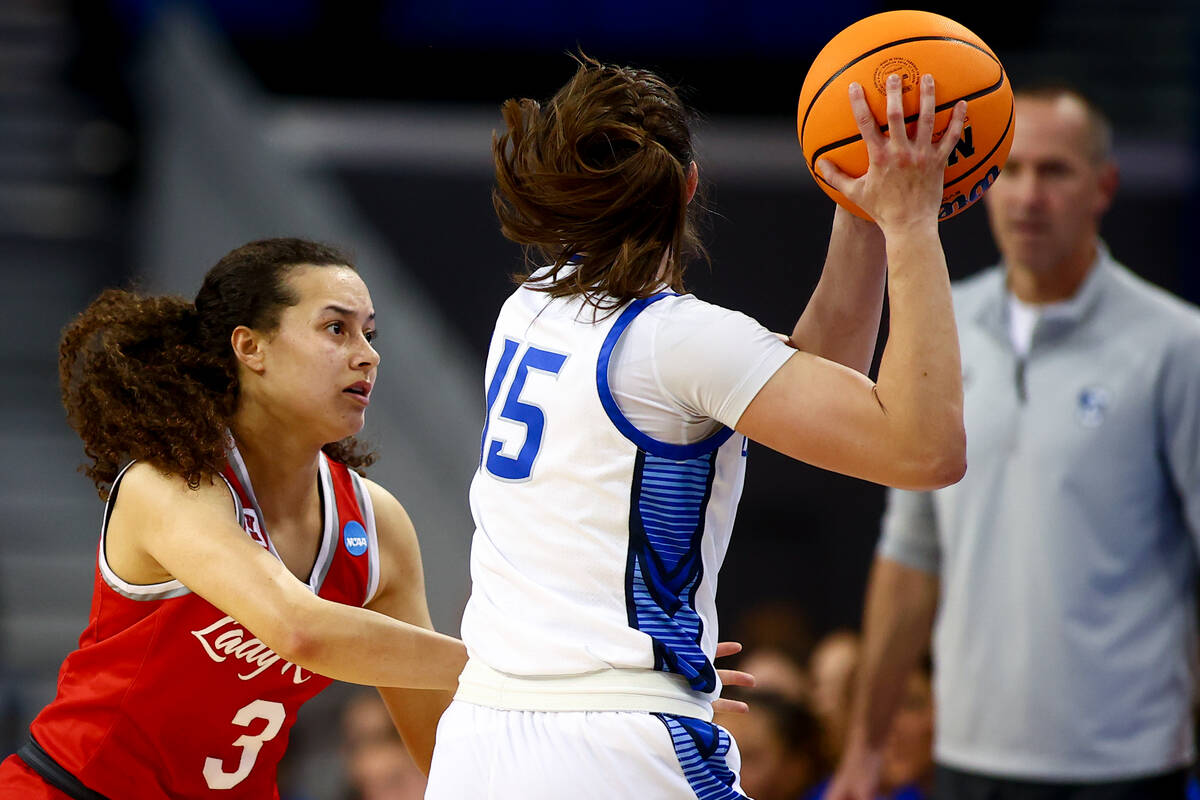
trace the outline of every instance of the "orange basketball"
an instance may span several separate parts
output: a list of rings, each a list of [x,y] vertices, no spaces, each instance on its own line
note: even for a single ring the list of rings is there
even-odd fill
[[[860,20],[837,34],[816,57],[803,83],[797,114],[798,134],[807,165],[822,189],[840,204],[863,219],[869,216],[822,179],[815,167],[817,159],[828,158],[850,176],[861,176],[868,168],[868,155],[850,110],[848,84],[858,82],[881,129],[887,134],[885,81],[890,74],[897,73],[902,79],[903,107],[910,137],[914,132],[919,106],[919,80],[924,72],[935,77],[935,139],[946,130],[954,104],[961,99],[968,102],[963,136],[948,160],[939,220],[954,216],[978,200],[996,179],[1007,157],[1013,134],[1013,96],[1006,72],[990,48],[974,33],[947,17],[923,11],[901,10],[877,14]]]

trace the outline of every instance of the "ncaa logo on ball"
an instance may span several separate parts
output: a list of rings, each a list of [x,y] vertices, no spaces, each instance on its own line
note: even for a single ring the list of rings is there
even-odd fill
[[[886,80],[892,74],[898,74],[901,80],[902,93],[907,93],[915,88],[920,77],[920,73],[915,63],[905,57],[893,56],[880,63],[874,71],[874,85],[880,93],[886,95]]]
[[[353,520],[346,523],[343,530],[343,541],[347,551],[353,556],[360,556],[366,552],[368,548],[368,541],[366,531],[359,522]]]

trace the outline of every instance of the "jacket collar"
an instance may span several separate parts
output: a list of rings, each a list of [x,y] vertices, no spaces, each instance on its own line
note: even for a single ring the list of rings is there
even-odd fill
[[[1097,239],[1097,254],[1084,280],[1074,295],[1056,306],[1055,313],[1039,321],[1034,337],[1040,340],[1064,335],[1091,317],[1113,272],[1113,263],[1111,254],[1103,241]],[[1006,266],[1003,262],[994,269],[988,298],[978,307],[973,319],[984,328],[1008,341],[1011,292],[1007,289]]]

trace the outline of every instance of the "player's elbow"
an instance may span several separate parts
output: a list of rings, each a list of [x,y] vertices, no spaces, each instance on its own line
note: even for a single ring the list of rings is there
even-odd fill
[[[284,598],[278,598],[276,603],[264,603],[262,610],[266,612],[257,637],[282,659],[302,667],[307,667],[319,653],[322,644],[311,623],[313,613],[301,603],[296,603]]]
[[[953,429],[944,430],[937,436],[925,442],[913,455],[902,481],[896,484],[897,488],[921,491],[926,491],[943,488],[958,482],[965,474],[967,468],[965,431],[960,424]]]
[[[925,488],[929,490],[942,488],[955,484],[963,478],[966,472],[967,466],[965,451],[965,447],[960,450],[947,454],[931,463],[927,475],[927,484]]]
[[[271,626],[268,633],[260,638],[281,659],[301,667],[310,668],[321,652],[322,644],[319,638],[311,633],[307,626],[299,624],[290,624],[284,619]]]
[[[319,639],[302,626],[297,626],[280,631],[280,649],[276,651],[283,659],[299,666],[310,667],[321,651],[322,643]]]

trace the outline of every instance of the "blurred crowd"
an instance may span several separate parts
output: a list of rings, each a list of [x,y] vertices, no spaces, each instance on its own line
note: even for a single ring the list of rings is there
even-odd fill
[[[350,697],[341,712],[340,748],[339,753],[343,769],[345,788],[342,800],[419,800],[424,796],[426,779],[411,757],[393,723],[382,699],[374,689],[362,688]]]
[[[853,697],[860,644],[858,631],[839,628],[813,640],[801,615],[788,607],[768,605],[753,609],[738,626],[738,636],[746,641],[736,667],[755,675],[757,684],[752,690],[726,690],[723,695],[747,701],[750,712],[718,714],[717,722],[729,730],[737,742],[742,756],[741,785],[746,794],[756,800],[820,800],[841,755]],[[932,785],[934,714],[930,660],[925,658],[909,678],[900,709],[895,716],[885,749],[881,797],[890,800],[919,800],[928,796]]]

